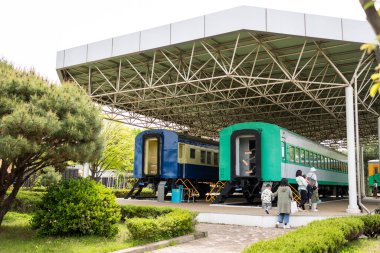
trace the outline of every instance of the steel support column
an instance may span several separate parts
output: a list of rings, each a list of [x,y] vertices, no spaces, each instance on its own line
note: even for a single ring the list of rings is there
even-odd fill
[[[349,205],[346,211],[349,213],[360,213],[357,202],[357,194],[356,175],[355,140],[355,128],[354,115],[353,90],[352,86],[345,87],[346,103],[346,117],[347,139],[348,163],[348,175],[349,197]]]

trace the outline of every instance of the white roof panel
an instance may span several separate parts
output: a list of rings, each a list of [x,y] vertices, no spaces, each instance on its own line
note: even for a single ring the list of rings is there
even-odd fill
[[[89,44],[88,45],[87,60],[88,62],[100,60],[106,58],[110,58],[112,53],[112,39],[106,39],[108,40],[104,40]]]
[[[235,8],[179,22],[134,33],[61,51],[57,55],[57,69],[61,69],[67,67],[129,54],[172,45],[241,30],[248,30],[297,36],[303,36],[331,40],[341,40],[362,43],[374,41],[375,35],[370,26],[366,21],[360,21],[290,12],[246,6],[241,6]]]
[[[174,22],[171,26],[171,44],[175,44],[188,41],[199,39],[203,38],[205,35],[205,20],[204,16],[203,16],[195,18],[175,23]]]
[[[140,51],[157,48],[165,46],[170,45],[170,35],[171,37],[170,31],[171,25],[166,25],[147,30],[141,31],[140,44]]]
[[[266,9],[253,7],[243,6],[211,14],[205,15],[205,36],[207,37],[221,34],[235,31],[245,29],[249,30],[262,31],[266,31]]]
[[[137,33],[128,34],[126,35],[113,38],[113,42],[112,55],[113,57],[117,56],[124,55],[135,52],[138,52],[140,49],[140,32],[135,32]]]
[[[305,17],[306,35],[307,37],[324,38],[335,40],[342,40],[342,22],[340,18],[338,18],[322,16],[306,14]]]

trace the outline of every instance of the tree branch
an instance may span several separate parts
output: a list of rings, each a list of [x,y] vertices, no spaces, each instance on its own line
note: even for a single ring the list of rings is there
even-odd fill
[[[360,0],[360,2],[366,14],[368,22],[369,22],[373,29],[376,34],[376,35],[380,35],[380,18],[376,9],[374,5],[371,6],[366,9],[365,10],[365,6],[371,2],[374,2],[371,0]]]

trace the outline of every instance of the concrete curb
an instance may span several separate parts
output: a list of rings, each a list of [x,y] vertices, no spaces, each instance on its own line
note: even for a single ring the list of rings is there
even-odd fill
[[[134,247],[120,250],[112,252],[110,253],[142,253],[151,251],[163,248],[174,245],[181,244],[198,239],[207,237],[208,236],[207,232],[194,232],[196,233],[192,233],[192,234],[174,238],[167,240],[157,242],[141,246]]]

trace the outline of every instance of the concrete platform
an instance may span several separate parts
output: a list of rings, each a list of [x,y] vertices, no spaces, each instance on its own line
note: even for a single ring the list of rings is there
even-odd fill
[[[209,203],[203,201],[199,201],[194,203],[182,203],[178,204],[169,202],[158,202],[155,200],[135,200],[118,198],[117,201],[120,204],[127,204],[151,206],[159,206],[178,207],[199,213],[196,221],[204,223],[225,224],[264,227],[274,227],[277,220],[277,208],[275,207],[271,210],[269,215],[265,214],[261,207],[245,205],[231,205],[231,203],[220,205],[212,205]],[[346,212],[348,205],[348,201],[347,199],[324,202],[318,205],[319,212],[312,212],[308,211],[302,212],[297,212],[291,215],[290,224],[293,227],[303,226],[315,220],[320,220],[333,217],[340,217],[353,215]],[[371,211],[380,207],[380,199],[376,200],[371,198],[366,198],[363,203]]]

